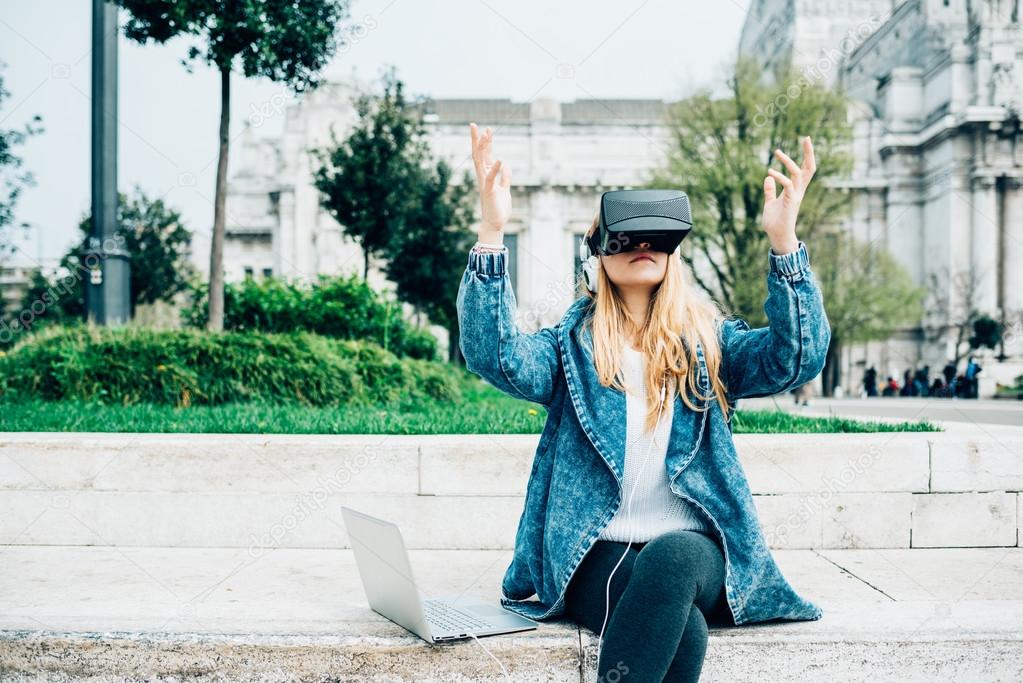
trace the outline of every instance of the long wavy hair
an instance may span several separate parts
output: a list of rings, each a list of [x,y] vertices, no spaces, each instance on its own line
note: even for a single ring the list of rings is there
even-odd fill
[[[691,270],[676,251],[668,257],[665,277],[652,293],[646,322],[640,331],[641,351],[646,361],[645,383],[648,409],[645,424],[646,432],[656,426],[662,378],[666,383],[666,409],[670,409],[675,394],[679,393],[684,403],[693,410],[704,410],[690,397],[690,392],[704,402],[714,395],[727,420],[730,416],[720,369],[722,356],[718,339],[719,327],[725,316],[718,305],[700,288],[694,285]],[[597,374],[602,385],[625,391],[622,367],[622,338],[632,326],[620,294],[602,266],[597,266],[598,290],[596,294],[591,293],[580,279],[580,291],[594,302],[593,314],[583,323],[590,326]],[[697,340],[703,350],[711,382],[711,394],[702,394],[698,382]],[[600,226],[598,213],[586,234],[591,235]]]

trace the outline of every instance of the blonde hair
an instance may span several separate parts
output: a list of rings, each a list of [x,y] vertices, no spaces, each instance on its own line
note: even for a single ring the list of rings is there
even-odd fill
[[[684,403],[693,410],[703,410],[689,396],[690,391],[703,402],[715,395],[724,415],[729,416],[724,384],[720,377],[721,353],[717,332],[724,315],[718,305],[701,289],[694,285],[691,268],[675,253],[669,255],[665,276],[652,294],[646,322],[640,333],[642,353],[647,362],[645,379],[648,408],[644,431],[652,430],[656,424],[662,378],[666,383],[666,406],[669,410],[676,392],[680,393]],[[602,267],[598,267],[598,293],[592,294],[580,280],[580,291],[594,302],[594,313],[583,323],[590,326],[597,374],[602,385],[625,391],[621,362],[621,340],[629,318],[620,294]],[[701,394],[698,382],[697,340],[702,348],[710,377],[712,394]],[[599,227],[599,213],[586,234],[591,235]],[[680,390],[685,385],[689,392]]]

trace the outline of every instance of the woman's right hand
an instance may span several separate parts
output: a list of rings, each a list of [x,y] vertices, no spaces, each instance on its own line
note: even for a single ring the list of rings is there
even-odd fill
[[[511,212],[511,194],[510,190],[511,174],[510,168],[505,167],[500,159],[493,161],[491,157],[492,129],[488,126],[482,134],[475,123],[470,123],[472,146],[472,156],[476,172],[477,184],[480,195],[482,214],[482,223],[479,236],[480,242],[495,241],[500,242],[503,236],[503,231],[510,218]]]

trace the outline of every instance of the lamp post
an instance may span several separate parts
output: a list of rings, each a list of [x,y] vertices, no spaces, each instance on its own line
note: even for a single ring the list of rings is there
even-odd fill
[[[130,263],[123,239],[118,233],[117,154],[117,51],[118,29],[117,6],[102,0],[92,0],[92,94],[91,123],[92,131],[91,178],[91,230],[87,246],[82,255],[82,263],[89,270],[84,289],[88,320],[101,325],[119,325],[127,323],[130,318]]]

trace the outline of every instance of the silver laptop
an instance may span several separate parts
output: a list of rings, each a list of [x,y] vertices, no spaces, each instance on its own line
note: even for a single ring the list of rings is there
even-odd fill
[[[397,525],[341,505],[343,518],[370,607],[376,612],[430,642],[440,642],[478,636],[493,635],[535,629],[538,624],[499,605],[475,602],[459,602],[457,598],[440,597],[429,599],[422,598],[415,582],[403,538]]]

